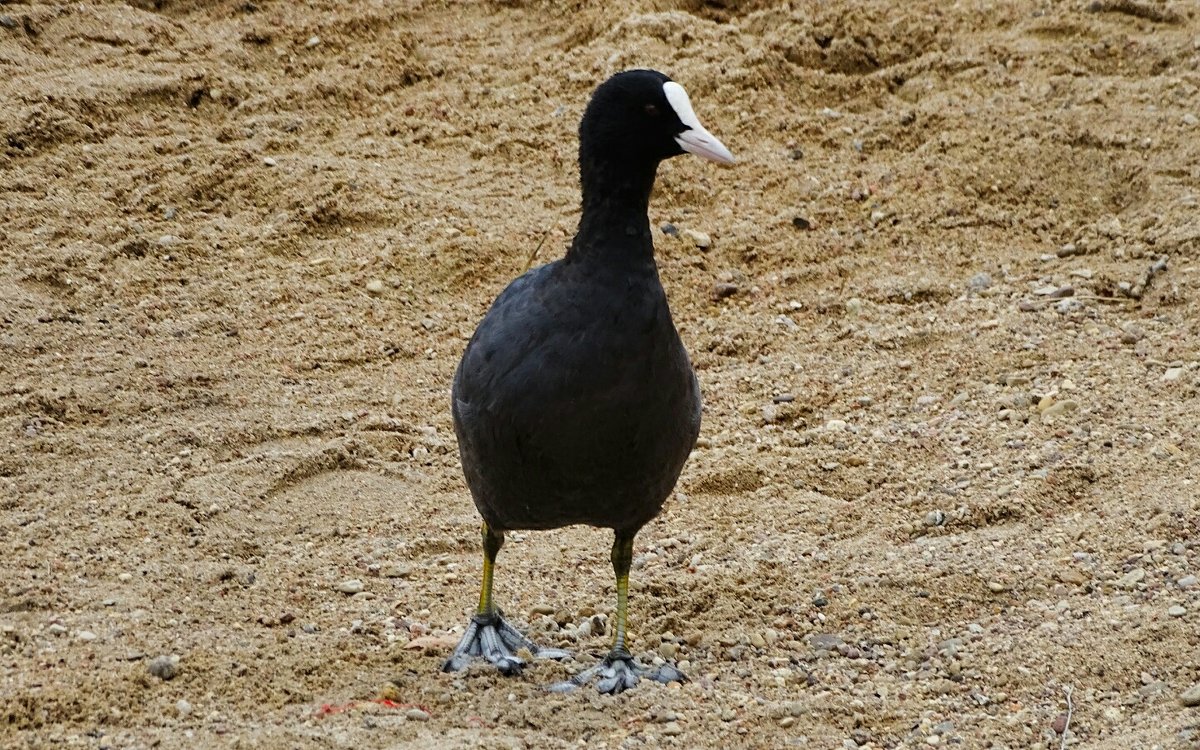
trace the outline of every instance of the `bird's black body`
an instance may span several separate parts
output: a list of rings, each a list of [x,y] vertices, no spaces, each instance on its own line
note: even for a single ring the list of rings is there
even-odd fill
[[[457,672],[479,655],[508,675],[522,669],[521,649],[552,658],[566,657],[565,652],[539,648],[502,618],[492,599],[493,568],[506,531],[584,524],[615,529],[612,559],[618,590],[613,649],[603,662],[559,686],[569,688],[597,678],[601,692],[619,692],[636,684],[640,674],[665,682],[685,679],[669,664],[651,672],[634,661],[626,646],[627,594],[635,533],[661,511],[697,438],[702,414],[698,382],[673,322],[656,267],[647,209],[659,162],[686,151],[728,164],[733,156],[700,124],[682,87],[660,73],[642,70],[616,74],[596,90],[580,124],[580,173],[583,196],[579,229],[565,257],[517,277],[496,299],[468,344],[453,381],[452,409],[464,475],[483,520],[484,568],[479,607],[444,669]]]
[[[568,258],[536,269],[515,280],[494,303],[467,348],[454,380],[453,411],[464,472],[480,514],[493,530],[544,529],[580,523],[634,532],[658,514],[699,434],[701,396],[690,362],[673,323],[652,258],[613,266],[590,258]]]

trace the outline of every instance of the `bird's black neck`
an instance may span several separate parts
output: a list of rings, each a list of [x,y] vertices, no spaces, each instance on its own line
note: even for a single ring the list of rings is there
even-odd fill
[[[658,162],[628,162],[580,157],[580,171],[582,190],[582,213],[577,233],[567,254],[568,262],[597,261],[607,264],[653,264],[653,247],[651,231],[647,213],[650,195],[658,166]]]

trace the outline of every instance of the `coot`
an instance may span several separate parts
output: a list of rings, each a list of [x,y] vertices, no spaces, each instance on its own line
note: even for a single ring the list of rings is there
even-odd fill
[[[581,121],[579,158],[583,209],[576,236],[564,258],[532,270],[513,281],[494,302],[468,344],[453,380],[452,409],[464,475],[483,521],[483,580],[478,609],[443,670],[458,671],[479,655],[508,675],[521,671],[520,648],[540,657],[561,658],[567,653],[538,647],[505,621],[492,599],[493,569],[506,531],[556,528],[576,524],[610,528],[616,533],[611,556],[617,587],[614,643],[604,661],[557,688],[581,685],[597,677],[601,692],[618,692],[635,685],[640,674],[665,682],[684,678],[670,665],[651,673],[633,660],[626,643],[628,578],[636,533],[659,513],[695,443],[700,426],[701,402],[697,379],[672,320],[655,262],[647,208],[659,162],[687,152],[721,163],[733,163],[732,154],[699,123],[684,89],[665,75],[653,70],[633,70],[616,74],[595,90]]]

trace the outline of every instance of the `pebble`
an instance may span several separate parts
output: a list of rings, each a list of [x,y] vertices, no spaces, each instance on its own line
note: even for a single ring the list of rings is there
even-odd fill
[[[1132,589],[1145,578],[1145,570],[1139,567],[1131,570],[1118,580],[1117,586],[1124,589]]]
[[[969,279],[967,285],[969,290],[975,292],[979,292],[987,289],[991,287],[993,283],[992,277],[987,272],[982,272],[976,274]]]
[[[797,216],[792,219],[792,224],[796,229],[803,230],[807,230],[811,229],[811,223],[806,217]]]
[[[181,699],[176,702],[175,708],[180,717],[185,718],[191,714],[193,710],[192,705],[186,699]]]
[[[321,40],[319,36],[314,35],[307,40],[305,46],[308,48],[312,48],[317,46],[321,44]]]
[[[1179,695],[1180,703],[1187,707],[1191,707],[1200,706],[1200,681]]]
[[[723,299],[731,296],[735,294],[739,291],[739,287],[735,284],[726,282],[719,282],[714,285],[714,295],[716,299]]]
[[[1191,588],[1197,586],[1200,582],[1195,575],[1189,575],[1179,579],[1176,584],[1181,588]]]
[[[679,236],[679,231],[675,225],[668,223],[661,225],[661,231],[664,235],[671,236]]]
[[[944,524],[946,519],[946,516],[944,512],[940,510],[933,510],[926,514],[924,520],[924,525],[928,527],[940,526]]]
[[[793,726],[796,721],[795,717],[789,716],[785,716],[780,719],[779,722],[780,727],[787,729]]]
[[[827,606],[829,601],[826,595],[823,591],[817,590],[812,597],[812,604],[819,608]]]
[[[1183,617],[1187,612],[1186,607],[1179,605],[1173,605],[1167,609],[1167,614],[1171,617]]]
[[[340,592],[348,595],[352,595],[360,593],[364,591],[365,587],[362,581],[358,579],[348,579],[338,584],[335,588]]]
[[[68,628],[60,623],[53,623],[48,626],[47,630],[51,635],[60,636],[68,632]]]
[[[678,736],[684,733],[683,727],[676,721],[670,721],[665,724],[662,729],[662,733],[667,736]]]
[[[94,632],[86,630],[81,630],[76,633],[76,638],[81,641],[88,642],[96,640],[97,636]]]
[[[677,654],[678,649],[678,645],[672,642],[665,642],[660,644],[658,651],[659,655],[664,659],[668,661],[674,660]]]
[[[407,578],[411,576],[412,572],[412,567],[407,565],[399,564],[391,564],[382,568],[380,572],[381,576],[389,578]]]
[[[383,281],[379,279],[372,279],[366,282],[365,287],[367,292],[373,295],[381,295],[385,290],[385,286]]]
[[[265,157],[263,160],[263,164],[269,167],[273,167],[277,166],[277,160],[272,157]]]
[[[1076,411],[1079,409],[1079,403],[1072,399],[1065,399],[1052,403],[1041,412],[1042,420],[1049,421]]]
[[[843,643],[843,639],[835,634],[816,634],[809,637],[810,646],[817,650],[832,650]]]
[[[408,720],[419,721],[427,721],[431,718],[429,713],[419,708],[414,707],[407,710],[404,715]]]
[[[1178,381],[1183,375],[1185,371],[1183,367],[1171,367],[1166,369],[1161,379],[1166,382],[1171,382]]]
[[[147,668],[150,674],[163,680],[168,681],[174,678],[178,674],[180,658],[176,655],[161,655],[149,661]]]
[[[690,239],[698,249],[707,250],[711,245],[711,239],[708,234],[694,230],[687,229],[683,231],[683,235]]]

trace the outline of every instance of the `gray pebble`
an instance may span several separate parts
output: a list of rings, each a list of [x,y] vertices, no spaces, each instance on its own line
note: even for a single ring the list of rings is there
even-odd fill
[[[809,637],[810,644],[814,649],[821,650],[832,650],[844,642],[843,639],[835,634],[816,634]]]
[[[1182,617],[1187,613],[1186,607],[1179,605],[1173,605],[1167,609],[1167,614],[1171,617],[1177,618]]]
[[[193,710],[192,705],[186,699],[181,699],[177,701],[175,708],[180,717],[185,718],[191,714]]]
[[[431,718],[429,713],[419,708],[414,707],[407,710],[404,715],[408,720],[419,721],[427,721]]]
[[[1145,578],[1145,570],[1139,567],[1131,570],[1118,580],[1117,586],[1124,589],[1130,589],[1134,587]]]
[[[349,595],[357,594],[364,591],[365,587],[362,581],[358,579],[348,579],[338,584],[335,588],[340,592]]]
[[[180,657],[176,655],[160,655],[149,662],[147,667],[150,674],[163,680],[168,681],[174,678],[178,674]]]
[[[1200,681],[1180,694],[1180,701],[1184,706],[1191,707],[1200,706]]]
[[[944,512],[940,510],[933,510],[926,514],[924,520],[924,525],[928,527],[940,526],[944,524],[946,519],[946,516]]]
[[[1177,580],[1177,585],[1181,588],[1191,588],[1197,586],[1199,582],[1196,575],[1188,575]]]
[[[969,290],[975,292],[980,292],[992,286],[993,280],[989,273],[984,272],[976,274],[969,279],[967,285]]]

